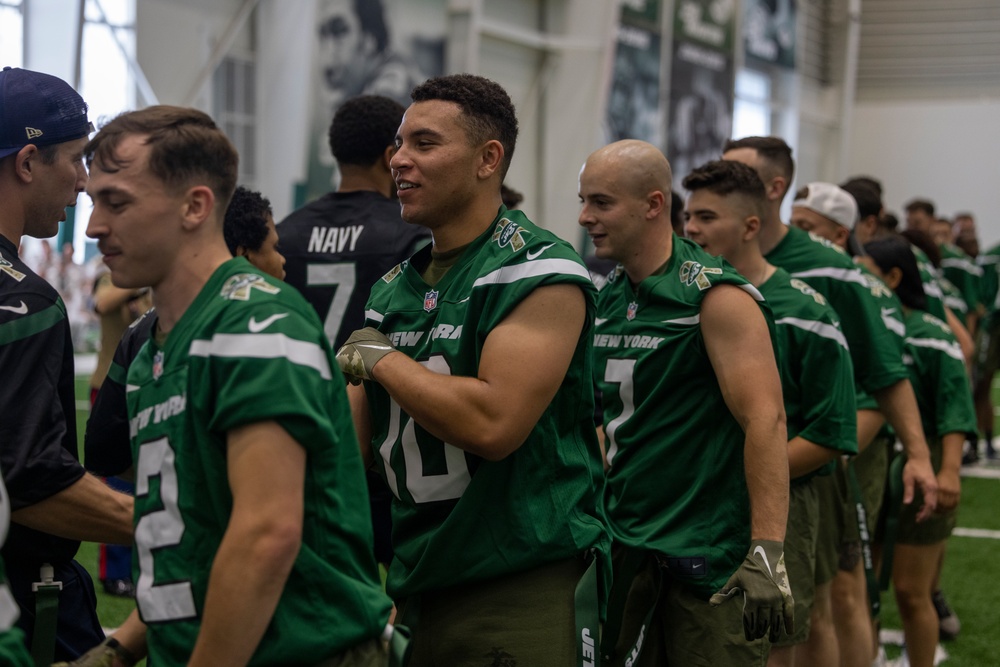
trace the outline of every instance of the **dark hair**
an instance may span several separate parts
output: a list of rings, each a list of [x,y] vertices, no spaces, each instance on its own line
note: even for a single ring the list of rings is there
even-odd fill
[[[936,217],[935,214],[935,206],[931,201],[924,199],[914,199],[905,206],[905,210],[909,213],[915,211],[922,211],[932,218]]]
[[[399,103],[387,97],[376,95],[363,95],[349,99],[340,106],[334,116],[328,132],[329,144],[333,155],[340,164],[369,166],[375,163],[383,154],[387,147],[394,145],[395,137],[405,110]]]
[[[792,157],[792,150],[783,139],[773,136],[752,136],[734,140],[732,139],[726,141],[722,153],[742,148],[749,148],[755,150],[760,157],[775,171],[786,179],[789,188],[794,176],[794,161]]]
[[[879,191],[865,181],[858,179],[852,179],[839,186],[852,196],[857,204],[859,212],[859,219],[864,219],[870,216],[879,216],[883,207]]]
[[[869,242],[864,247],[866,254],[870,256],[883,272],[887,273],[894,268],[900,269],[902,275],[900,283],[895,289],[896,294],[905,306],[914,309],[927,310],[927,300],[919,270],[915,256],[907,240],[900,236],[891,236]]]
[[[890,212],[883,212],[879,219],[879,226],[889,231],[895,232],[899,227],[899,220],[897,216]]]
[[[354,0],[353,5],[354,11],[358,18],[362,31],[373,36],[375,40],[378,54],[385,51],[389,43],[389,35],[381,0]]]
[[[509,209],[515,209],[524,199],[524,195],[520,192],[503,184],[501,186],[501,198],[504,205]]]
[[[40,146],[36,146],[40,158],[43,164],[47,165],[51,165],[55,163],[57,157],[60,144],[49,144],[51,145]]]
[[[917,246],[926,255],[933,266],[939,268],[942,259],[940,249],[929,234],[923,231],[914,229],[906,229],[899,233],[913,245]]]
[[[437,100],[452,102],[460,107],[468,136],[473,143],[481,143],[495,139],[500,141],[504,151],[500,175],[502,181],[508,171],[515,147],[518,133],[518,123],[514,106],[507,92],[497,83],[483,77],[470,74],[454,74],[430,79],[415,87],[410,95],[414,102]]]
[[[196,109],[162,105],[158,105],[135,111],[122,113],[103,126],[84,148],[88,168],[96,162],[104,171],[113,172],[126,166],[116,152],[119,145],[126,136],[135,135],[146,136],[145,144],[151,147],[147,164],[150,172],[171,188],[179,188],[191,185],[197,178],[205,182],[215,194],[217,210],[224,211],[236,186],[238,167],[238,154],[228,138],[208,115]]]
[[[267,225],[268,216],[272,214],[271,203],[261,193],[247,189],[243,186],[238,186],[235,190],[225,214],[223,230],[225,241],[231,253],[235,255],[239,246],[251,251],[258,251],[266,239],[269,231]]]
[[[675,191],[671,191],[671,207],[670,212],[672,228],[676,234],[683,236],[684,228],[684,200],[682,196]]]
[[[745,196],[752,205],[754,215],[762,215],[766,200],[766,192],[763,182],[753,168],[743,163],[730,160],[714,160],[695,169],[683,179],[682,186],[691,192],[705,189],[720,196],[726,196],[734,193]]]
[[[848,190],[848,184],[860,184],[869,187],[875,191],[880,199],[882,198],[884,190],[881,182],[873,177],[865,175],[859,175],[850,178],[839,186],[843,189]]]

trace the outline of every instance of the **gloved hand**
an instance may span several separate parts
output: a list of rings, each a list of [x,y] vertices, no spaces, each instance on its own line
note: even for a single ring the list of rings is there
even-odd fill
[[[109,638],[71,663],[62,662],[53,664],[52,667],[132,667],[138,662],[138,658],[130,651],[123,646],[113,637]]]
[[[783,553],[783,542],[768,540],[752,540],[747,557],[722,588],[709,599],[712,605],[722,604],[740,590],[744,592],[743,624],[746,639],[750,641],[763,637],[770,630],[769,637],[772,642],[778,639],[783,622],[787,633],[793,632],[794,603],[788,582]]]
[[[363,380],[372,380],[371,372],[375,365],[385,356],[395,350],[387,337],[375,328],[367,327],[353,332],[336,354],[336,360],[342,372],[351,384],[358,385]]]

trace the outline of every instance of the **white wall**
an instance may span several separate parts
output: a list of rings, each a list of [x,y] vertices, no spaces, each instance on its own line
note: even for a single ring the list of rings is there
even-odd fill
[[[982,247],[987,248],[1000,240],[1000,214],[996,187],[1000,180],[1000,98],[978,100],[930,101],[869,101],[856,103],[853,117],[849,162],[851,174],[868,174],[882,180],[885,190],[884,200],[888,209],[900,214],[905,203],[918,196],[933,200],[940,214],[948,216],[964,209],[976,215]]]

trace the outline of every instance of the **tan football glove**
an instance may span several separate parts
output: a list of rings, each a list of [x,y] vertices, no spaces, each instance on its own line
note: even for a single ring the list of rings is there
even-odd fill
[[[743,621],[746,640],[751,641],[768,635],[772,642],[778,639],[783,623],[787,633],[793,632],[794,603],[788,581],[783,554],[783,542],[764,540],[752,540],[747,557],[721,590],[711,597],[710,603],[714,605],[722,604],[741,590],[744,594]]]
[[[113,637],[109,638],[71,663],[62,662],[53,664],[52,667],[132,667],[138,662],[138,658],[130,651],[123,646]]]
[[[385,356],[395,350],[388,338],[374,327],[367,327],[353,332],[336,354],[336,360],[342,372],[351,384],[358,385],[363,380],[372,380],[371,372],[375,365]]]

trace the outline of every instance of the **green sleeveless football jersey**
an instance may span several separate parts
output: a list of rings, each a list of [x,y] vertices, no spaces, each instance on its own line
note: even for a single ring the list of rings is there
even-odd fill
[[[856,409],[853,369],[845,336],[841,329],[840,320],[823,296],[801,279],[793,278],[779,267],[772,276],[759,287],[773,313],[779,351],[779,363],[789,439],[800,436],[816,444],[850,454],[857,454]]]
[[[942,320],[946,319],[944,308],[944,293],[938,279],[938,272],[924,251],[917,246],[911,243],[910,247],[916,259],[927,301],[927,312]]]
[[[941,253],[941,259],[940,274],[956,287],[966,305],[966,312],[973,312],[977,310],[981,302],[981,282],[983,274],[982,268],[978,266],[975,261],[954,244],[949,243],[939,246]]]
[[[976,260],[977,265],[982,269],[983,273],[980,283],[980,300],[986,308],[986,315],[987,321],[983,321],[985,326],[990,322],[1000,306],[997,302],[1000,298],[1000,245],[996,245],[978,256]]]
[[[23,633],[14,625],[19,616],[19,609],[7,583],[3,561],[0,559],[0,665],[7,667],[30,667],[34,665],[25,645]],[[10,502],[1,476],[0,478],[0,546],[6,541],[10,520]]]
[[[276,420],[307,452],[302,545],[273,616],[250,665],[313,664],[382,633],[391,605],[381,591],[370,546],[372,533],[361,460],[342,381],[315,310],[292,288],[261,274],[241,257],[224,263],[212,276],[174,328],[162,348],[152,339],[140,351],[128,372],[127,400],[136,473],[134,574],[137,582],[137,606],[148,630],[150,656],[158,665],[186,664],[197,638],[212,564],[232,511],[232,496],[227,480],[226,433],[234,428],[266,420]]]
[[[908,368],[921,416],[922,425],[930,446],[941,447],[940,436],[952,432],[977,433],[977,427],[968,374],[966,370],[964,356],[949,326],[934,316],[919,310],[911,310],[906,315],[907,333],[904,360]]]
[[[365,382],[371,413],[376,466],[395,496],[393,507],[393,544],[396,554],[389,571],[387,590],[395,598],[526,570],[550,562],[578,555],[593,547],[606,552],[608,541],[598,507],[603,480],[602,464],[594,427],[590,340],[596,293],[585,266],[570,245],[530,222],[521,212],[501,208],[497,218],[468,248],[434,288],[426,284],[413,264],[423,265],[430,252],[428,247],[387,273],[372,289],[367,308],[367,323],[386,334],[396,348],[437,373],[475,377],[486,337],[535,289],[546,285],[567,284],[580,286],[587,300],[587,318],[564,382],[523,445],[502,461],[489,462],[433,437],[406,414],[376,382]]]
[[[705,598],[719,590],[743,559],[750,543],[750,508],[744,468],[744,433],[727,408],[710,361],[699,324],[702,300],[709,289],[720,284],[737,285],[759,302],[774,340],[772,316],[758,291],[721,258],[712,257],[689,240],[674,236],[672,255],[662,271],[645,279],[634,290],[621,266],[600,292],[594,338],[595,379],[602,392],[608,463],[605,509],[613,538],[629,547],[654,550],[666,555],[671,573]]]
[[[876,278],[860,270],[842,249],[817,236],[794,227],[789,227],[786,235],[766,257],[771,264],[783,268],[793,277],[803,280],[824,296],[840,317],[853,362],[856,383],[867,392],[872,393],[909,377],[902,362],[902,340],[905,333],[902,315],[892,292]]]

